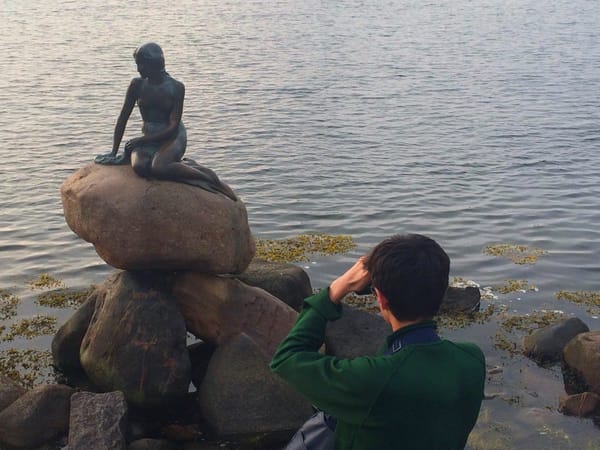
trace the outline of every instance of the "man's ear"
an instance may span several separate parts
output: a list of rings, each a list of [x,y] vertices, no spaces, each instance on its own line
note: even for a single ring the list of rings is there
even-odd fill
[[[382,310],[387,310],[389,309],[389,303],[387,299],[379,289],[376,290],[377,294],[377,299],[380,304]]]

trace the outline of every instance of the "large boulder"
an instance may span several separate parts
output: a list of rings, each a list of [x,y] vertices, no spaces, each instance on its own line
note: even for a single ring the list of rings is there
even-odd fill
[[[269,355],[273,354],[276,348],[292,327],[297,317],[297,312],[280,300],[262,289],[249,286],[232,277],[222,277],[192,272],[186,272],[176,276],[173,289],[173,293],[186,324],[188,330],[197,337],[216,346],[241,333],[247,334]]]
[[[126,450],[127,406],[122,392],[116,391],[115,392],[105,393],[77,392],[71,398],[71,406],[68,445],[69,450],[107,449],[116,450]]]
[[[225,196],[182,183],[146,179],[136,175],[130,166],[107,166],[90,164],[69,177],[61,186],[61,193],[65,219],[72,230],[83,239],[93,244],[99,256],[110,265],[124,270],[181,270],[194,269],[202,272],[221,274],[242,272],[251,261],[255,250],[254,242],[249,228],[245,206],[241,200],[233,201]]]
[[[563,374],[565,389],[568,394],[575,394],[589,391],[600,395],[600,331],[593,331],[579,334],[570,341],[565,347],[563,351]]]
[[[80,357],[82,366],[92,382],[105,391],[121,390],[130,403],[140,406],[150,406],[163,404],[187,394],[191,376],[191,365],[186,345],[187,335],[184,320],[170,294],[170,283],[162,277],[154,273],[136,272],[118,272],[110,276],[98,289],[99,294],[96,299],[95,311],[81,345]]]
[[[240,436],[254,439],[261,434],[286,431],[290,436],[312,413],[310,402],[276,375],[271,372],[268,366],[270,357],[261,350],[260,346],[245,334],[241,334],[230,339],[217,348],[210,361],[206,375],[199,390],[198,402],[203,415],[219,436],[231,437]]]
[[[258,259],[254,259],[243,273],[235,276],[241,281],[248,285],[261,288],[283,301],[297,311],[301,309],[304,299],[313,293],[309,277],[303,269],[293,264],[266,261]]]
[[[70,398],[74,392],[72,388],[62,385],[40,385],[27,392],[12,403],[0,413],[0,448],[28,448],[37,447],[67,433],[69,424],[70,406]]]
[[[580,333],[589,331],[587,325],[577,318],[572,317],[544,327],[525,337],[523,343],[523,351],[525,355],[542,365],[558,362],[562,359],[562,351],[566,344],[574,337]]]

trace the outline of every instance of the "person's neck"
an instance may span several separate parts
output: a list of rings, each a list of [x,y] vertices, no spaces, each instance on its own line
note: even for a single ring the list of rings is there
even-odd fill
[[[396,319],[393,315],[390,314],[389,323],[391,327],[393,332],[395,332],[400,329],[408,326],[424,322],[432,319],[430,318],[421,318],[413,320],[400,320]]]

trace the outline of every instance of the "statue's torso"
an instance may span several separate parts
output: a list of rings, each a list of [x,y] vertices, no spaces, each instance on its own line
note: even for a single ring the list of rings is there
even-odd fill
[[[177,81],[167,75],[162,82],[158,84],[150,83],[148,79],[142,79],[139,86],[138,97],[137,103],[144,122],[149,122],[166,125],[169,121],[171,113],[178,99],[179,91]]]

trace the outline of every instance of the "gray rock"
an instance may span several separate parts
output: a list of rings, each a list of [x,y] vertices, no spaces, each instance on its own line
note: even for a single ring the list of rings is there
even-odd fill
[[[576,394],[590,391],[600,395],[600,331],[590,331],[592,332],[581,333],[574,337],[565,347],[563,351],[563,376],[566,392],[569,394]]]
[[[384,344],[387,336],[392,333],[390,326],[378,315],[374,314],[344,305],[343,314],[341,318],[332,322],[328,322],[326,330],[325,345],[327,354],[334,355],[341,358],[352,358],[360,356],[373,355],[377,354]]]
[[[561,397],[559,401],[559,411],[566,415],[581,417],[588,417],[600,412],[600,396],[594,393],[588,392]]]
[[[91,164],[76,172],[64,182],[61,188],[61,195],[65,218],[70,228],[81,238],[93,244],[99,256],[109,264],[117,268],[129,270],[196,270],[208,273],[240,273],[247,267],[254,255],[255,247],[248,223],[246,209],[241,199],[235,202],[224,196],[182,183],[146,179],[136,175],[130,166],[107,166]]]
[[[478,288],[474,287],[467,287],[463,288],[455,287],[449,287],[440,308],[439,313],[441,315],[447,315],[470,314],[479,310],[481,294]]]
[[[525,337],[523,343],[523,351],[526,356],[532,359],[541,365],[549,364],[561,361],[563,348],[574,337],[580,333],[589,331],[588,326],[579,319],[574,318],[565,319],[537,330],[530,335]]]
[[[77,392],[71,398],[71,405],[68,446],[69,450],[86,450],[90,449],[101,450],[117,450],[126,448],[125,432],[127,425],[127,405],[123,393],[117,391],[106,393]]]
[[[0,375],[0,412],[6,408],[26,392],[26,389],[12,380],[4,376]]]
[[[54,337],[51,344],[52,355],[54,364],[58,369],[66,373],[81,370],[80,353],[81,343],[89,325],[95,309],[96,299],[100,292],[96,289],[83,304],[60,328]]]
[[[277,346],[293,326],[297,317],[297,312],[280,300],[262,289],[249,286],[234,278],[215,276],[191,272],[186,272],[177,276],[173,288],[173,293],[186,324],[188,330],[197,337],[216,346],[241,333],[247,334],[269,355],[273,354]]]
[[[254,259],[243,273],[235,276],[241,281],[248,285],[261,288],[283,301],[297,311],[301,309],[304,299],[312,294],[312,289],[309,277],[303,269],[293,264],[270,262],[257,259]]]
[[[115,272],[100,286],[94,314],[81,344],[81,363],[90,380],[104,391],[122,391],[127,401],[138,406],[154,406],[166,403],[187,393],[191,377],[191,366],[186,344],[186,332],[184,320],[170,294],[170,285],[167,278],[157,273],[135,272]]]
[[[72,388],[62,385],[40,385],[25,393],[12,403],[0,413],[0,448],[8,447],[25,448],[36,447],[67,433],[69,424],[70,398],[74,391]]]
[[[310,403],[277,376],[271,372],[268,366],[269,358],[251,338],[244,334],[240,334],[219,346],[211,359],[207,372],[199,391],[199,405],[203,415],[219,436],[231,437],[245,435],[259,436],[264,433],[295,430],[313,413]]]

